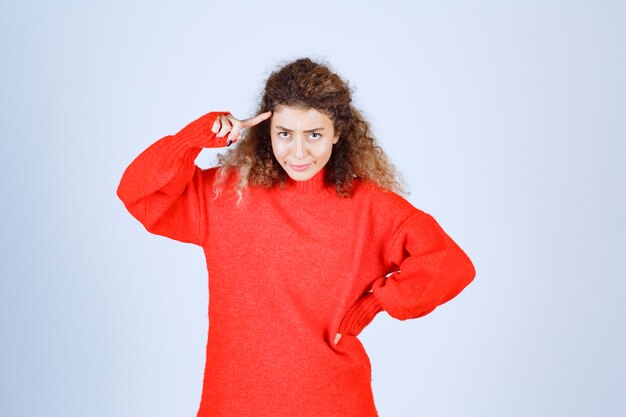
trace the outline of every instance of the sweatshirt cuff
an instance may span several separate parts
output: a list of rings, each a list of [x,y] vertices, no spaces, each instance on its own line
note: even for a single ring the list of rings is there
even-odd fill
[[[369,292],[365,295],[360,297],[347,311],[337,331],[343,335],[349,335],[356,336],[373,320],[377,313],[384,310],[372,292]]]

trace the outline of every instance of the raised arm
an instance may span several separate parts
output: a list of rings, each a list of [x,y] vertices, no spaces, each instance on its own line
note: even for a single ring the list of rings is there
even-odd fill
[[[392,237],[390,249],[386,257],[387,264],[392,272],[389,276],[380,277],[373,282],[371,291],[359,298],[346,314],[339,328],[339,333],[345,334],[358,335],[367,324],[372,321],[376,314],[383,310],[396,319],[403,320],[421,317],[431,312],[438,306],[450,300],[460,293],[475,278],[476,272],[471,261],[464,251],[453,241],[432,216],[418,209],[402,222]]]
[[[207,231],[202,226],[207,215],[204,197],[205,184],[214,173],[215,168],[204,170],[195,165],[195,160],[202,148],[226,147],[228,136],[219,137],[211,130],[218,116],[231,114],[225,111],[207,113],[186,126],[176,134],[163,137],[139,154],[126,169],[117,188],[117,194],[128,210],[149,232],[180,241],[200,245],[204,243]]]

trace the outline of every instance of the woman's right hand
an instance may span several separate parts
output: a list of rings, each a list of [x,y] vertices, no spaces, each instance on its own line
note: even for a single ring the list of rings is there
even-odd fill
[[[242,139],[241,130],[245,128],[249,128],[271,117],[272,112],[268,111],[251,118],[243,120],[239,120],[230,114],[224,115],[220,115],[215,121],[212,128],[212,133],[217,133],[216,137],[222,137],[229,133],[227,144],[227,146],[241,139]]]

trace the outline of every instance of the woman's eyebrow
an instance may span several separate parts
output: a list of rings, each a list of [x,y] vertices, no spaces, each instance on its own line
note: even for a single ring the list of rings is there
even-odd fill
[[[323,126],[318,128],[316,128],[303,131],[306,133],[308,133],[320,130],[324,130]],[[293,130],[285,128],[286,127],[280,126],[276,126],[276,127],[277,130],[281,130],[289,132],[293,132]]]

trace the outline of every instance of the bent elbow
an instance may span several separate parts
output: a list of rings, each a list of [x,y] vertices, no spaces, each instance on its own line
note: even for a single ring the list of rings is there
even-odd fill
[[[455,268],[450,273],[451,279],[449,289],[447,293],[442,299],[441,304],[446,303],[461,293],[474,279],[476,275],[476,270],[471,260],[460,248],[459,256],[455,264]]]
[[[474,279],[476,276],[476,270],[474,265],[470,258],[465,254],[464,253],[465,259],[465,268],[463,269],[463,273],[462,278],[465,282],[465,286],[469,285]]]
[[[126,177],[126,174],[124,174],[117,187],[116,192],[117,197],[123,202],[126,207],[130,206],[134,202],[132,188],[130,182],[129,184],[130,179]]]
[[[123,182],[120,182],[116,190],[116,194],[119,199],[126,206],[128,202],[128,201]]]
[[[476,275],[476,270],[472,261],[466,252],[455,242],[450,240],[448,250],[450,252],[452,261],[450,262],[453,266],[451,272],[462,289],[463,288],[473,281]]]

